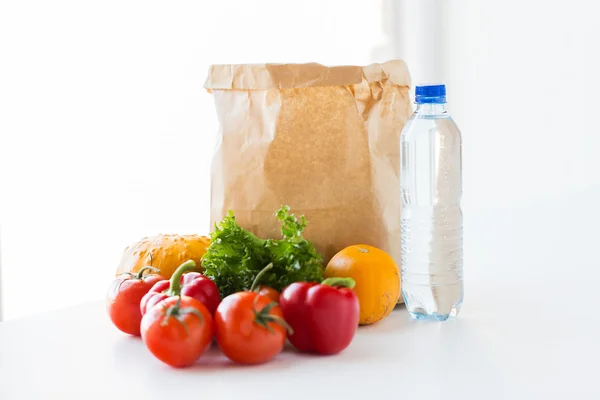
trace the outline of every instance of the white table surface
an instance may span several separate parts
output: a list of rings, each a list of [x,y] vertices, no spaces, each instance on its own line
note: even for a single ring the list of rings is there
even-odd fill
[[[152,357],[140,340],[123,335],[111,325],[101,302],[0,323],[0,400],[27,399],[228,399],[432,399],[510,399],[600,399],[600,323],[598,282],[600,277],[600,256],[598,252],[600,217],[600,190],[528,204],[517,208],[500,207],[496,210],[481,210],[465,205],[465,304],[458,318],[441,323],[412,321],[403,307],[398,307],[386,320],[360,329],[351,346],[340,355],[325,357],[299,355],[288,349],[270,363],[254,367],[234,366],[214,348],[192,368],[181,370],[169,368]],[[23,296],[35,296],[24,286]]]
[[[340,355],[325,357],[300,355],[288,348],[272,362],[256,367],[237,366],[229,362],[214,348],[194,367],[178,370],[167,367],[151,356],[140,340],[121,334],[108,321],[102,303],[96,303],[0,324],[0,399],[64,399],[68,398],[145,399],[186,398],[251,399],[362,398],[435,399],[546,399],[570,396],[577,399],[600,398],[598,383],[600,340],[595,307],[579,307],[572,319],[567,313],[555,313],[552,306],[557,302],[516,302],[517,292],[507,293],[502,300],[497,293],[481,291],[469,297],[470,304],[477,303],[477,307],[465,307],[459,318],[442,323],[411,321],[404,307],[398,307],[385,321],[360,329],[351,346]],[[586,301],[586,294],[582,294],[575,300]]]

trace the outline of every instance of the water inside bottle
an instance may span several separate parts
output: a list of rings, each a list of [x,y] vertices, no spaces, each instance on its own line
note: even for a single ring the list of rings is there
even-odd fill
[[[462,213],[460,203],[462,192],[461,172],[462,164],[460,131],[454,122],[444,110],[442,104],[422,104],[407,124],[401,136],[401,173],[400,182],[403,205],[401,221],[402,253],[401,263],[402,275],[402,291],[406,306],[413,318],[443,320],[458,314],[463,298]]]

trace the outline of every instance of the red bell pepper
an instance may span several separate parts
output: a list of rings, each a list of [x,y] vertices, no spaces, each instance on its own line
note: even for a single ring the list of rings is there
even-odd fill
[[[280,297],[280,305],[285,320],[293,330],[293,334],[288,336],[289,340],[300,352],[314,352],[322,354],[335,354],[345,349],[351,342],[356,332],[359,321],[359,301],[355,293],[351,290],[356,282],[351,278],[328,278],[320,284],[303,282],[293,283],[284,289]]]
[[[141,314],[143,315],[155,305],[161,301],[174,296],[185,296],[192,297],[204,304],[213,316],[221,300],[220,295],[217,285],[209,278],[197,272],[188,272],[196,268],[196,263],[192,260],[188,260],[179,266],[169,281],[163,281],[156,283],[142,299],[140,303]]]

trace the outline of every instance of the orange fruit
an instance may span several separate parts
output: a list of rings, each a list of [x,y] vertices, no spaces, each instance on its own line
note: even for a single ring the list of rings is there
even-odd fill
[[[329,262],[325,269],[324,274],[325,278],[334,277],[351,277],[357,282],[353,289],[359,299],[360,311],[359,324],[364,325],[374,323],[386,317],[397,304],[400,294],[401,285],[399,268],[390,255],[380,249],[367,245],[354,245],[346,248],[337,253]]]

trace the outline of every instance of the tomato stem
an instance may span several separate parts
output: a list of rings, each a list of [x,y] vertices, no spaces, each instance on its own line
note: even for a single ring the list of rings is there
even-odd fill
[[[344,287],[352,289],[355,285],[356,283],[354,279],[350,278],[330,277],[332,278],[328,278],[321,282],[321,284],[330,286],[335,287]]]
[[[181,278],[184,273],[194,270],[196,267],[196,263],[192,260],[188,260],[179,266],[176,270],[171,277],[170,282],[170,286],[166,293],[170,296],[179,296],[181,292]]]
[[[271,327],[268,323],[273,322],[283,327],[290,335],[293,334],[293,330],[291,326],[282,318],[277,315],[270,314],[270,312],[274,307],[278,306],[278,302],[271,302],[259,311],[254,308],[255,321],[257,324],[263,327],[272,333],[275,333]],[[256,298],[260,297],[257,294]]]
[[[292,335],[294,332],[293,328],[282,318],[276,315],[268,315],[268,319],[278,324],[286,329],[289,335]]]
[[[187,334],[189,335],[189,331],[187,326],[182,318],[188,314],[192,314],[198,317],[201,323],[204,322],[204,318],[201,312],[195,308],[191,307],[181,308],[181,297],[179,297],[177,303],[167,308],[165,312],[165,316],[162,322],[161,321],[161,326],[165,326],[168,322],[169,318],[173,317],[182,324]]]
[[[258,284],[260,280],[264,275],[267,271],[273,268],[273,263],[271,262],[258,273],[255,278],[251,286],[250,291],[258,291]]]
[[[161,271],[156,268],[154,268],[150,266],[147,266],[140,269],[135,277],[136,279],[140,280],[142,279],[144,274],[146,271],[150,271],[155,273],[159,273]]]

